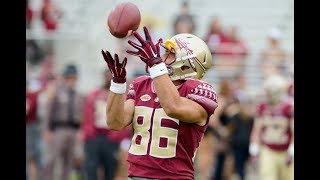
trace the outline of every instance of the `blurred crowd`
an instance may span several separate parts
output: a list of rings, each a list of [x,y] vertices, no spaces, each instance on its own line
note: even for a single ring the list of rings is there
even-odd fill
[[[53,32],[57,30],[59,26],[59,22],[63,14],[61,10],[57,4],[54,1],[50,0],[43,0],[40,8],[38,9],[33,9],[30,4],[28,0],[26,0],[26,29],[31,29],[32,27],[32,22],[33,22],[35,18],[39,17],[41,21],[43,29],[44,29],[49,32]]]
[[[126,153],[130,144],[131,128],[120,131],[110,131],[106,125],[106,115],[105,111],[111,76],[110,71],[101,72],[101,79],[103,79],[101,86],[95,88],[86,95],[80,94],[76,87],[79,73],[77,66],[70,64],[64,68],[63,72],[56,74],[44,70],[45,74],[43,79],[38,78],[38,85],[32,85],[27,79],[26,94],[26,150],[27,154],[26,165],[27,176],[31,179],[56,179],[67,180],[71,177],[74,179],[96,179],[101,176],[107,179],[126,179]],[[44,64],[43,69],[50,65]]]
[[[131,141],[132,130],[131,126],[121,131],[111,131],[106,125],[106,103],[110,85],[111,75],[107,70],[101,72],[101,84],[86,94],[80,93],[77,87],[80,71],[76,64],[69,64],[64,67],[62,72],[55,71],[54,53],[49,43],[48,47],[44,48],[34,40],[27,40],[26,46],[27,60],[26,99],[26,167],[27,179],[48,180],[52,179],[67,180],[127,179],[127,166],[126,157]],[[258,119],[262,117],[259,108],[262,102],[269,102],[272,98],[267,85],[265,85],[270,77],[279,77],[284,80],[277,96],[278,100],[270,104],[276,108],[284,103],[294,106],[294,83],[293,66],[287,66],[291,61],[281,44],[282,31],[276,27],[271,28],[266,36],[268,44],[265,49],[262,49],[259,58],[259,68],[263,74],[261,87],[257,95],[248,94],[247,79],[243,65],[250,53],[246,40],[241,38],[240,31],[236,25],[224,28],[221,16],[213,16],[208,25],[208,30],[206,36],[201,38],[208,44],[213,56],[214,70],[224,66],[232,64],[237,68],[229,70],[234,72],[232,76],[220,79],[216,89],[219,99],[219,106],[216,110],[197,152],[195,163],[196,177],[201,180],[231,180],[236,176],[240,179],[245,179],[250,171],[259,172],[259,159],[254,152],[250,150],[250,146],[257,135],[253,133]],[[57,6],[49,0],[44,0],[42,8],[36,11],[30,8],[27,0],[26,14],[27,30],[30,26],[35,12],[40,13],[44,28],[49,31],[57,30],[62,13]],[[189,12],[189,4],[185,0],[181,5],[180,14],[176,15],[172,25],[173,34],[182,33],[193,33],[197,30],[194,18]],[[293,119],[293,109],[284,116]],[[133,73],[132,79],[141,74],[141,71]],[[125,49],[121,43],[119,49]],[[33,66],[40,67],[34,71]],[[152,23],[150,27],[152,33]]]

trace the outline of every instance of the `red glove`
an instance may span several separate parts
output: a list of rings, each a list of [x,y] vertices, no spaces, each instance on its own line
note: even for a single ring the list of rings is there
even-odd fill
[[[119,59],[117,54],[115,54],[114,59],[112,57],[109,51],[104,52],[103,50],[101,51],[105,61],[106,61],[107,64],[109,69],[112,74],[113,78],[112,79],[114,83],[125,83],[126,81],[126,70],[125,68],[127,63],[127,59],[126,57],[124,58],[122,63],[119,62]]]
[[[140,57],[141,60],[147,64],[147,66],[151,67],[155,64],[158,64],[164,61],[160,58],[160,44],[162,41],[161,37],[156,44],[153,43],[150,35],[146,27],[143,27],[145,35],[145,40],[135,31],[134,30],[133,34],[141,44],[141,46],[130,40],[128,42],[130,45],[139,50],[136,52],[129,50],[125,51],[129,54]]]

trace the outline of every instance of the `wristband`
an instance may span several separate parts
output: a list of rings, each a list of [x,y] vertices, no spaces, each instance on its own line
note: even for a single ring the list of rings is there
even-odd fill
[[[168,74],[168,71],[165,63],[161,63],[159,64],[158,64],[150,68],[149,69],[149,73],[152,79],[153,79],[164,74]]]
[[[120,83],[116,83],[112,81],[114,80],[111,80],[110,91],[111,91],[117,94],[124,94],[126,91],[126,82],[121,84]]]

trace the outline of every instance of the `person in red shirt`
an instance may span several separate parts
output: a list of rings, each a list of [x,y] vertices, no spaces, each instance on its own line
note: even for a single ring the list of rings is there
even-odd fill
[[[58,7],[50,0],[43,0],[43,4],[41,10],[41,19],[46,30],[51,31],[53,31],[57,29],[58,27],[59,20],[62,16],[62,13]]]
[[[208,125],[209,119],[218,105],[217,99],[217,95],[212,85],[206,82],[200,80],[211,67],[212,56],[210,51],[204,41],[192,34],[178,34],[167,40],[162,45],[162,39],[159,39],[156,43],[152,41],[149,31],[144,26],[145,40],[137,32],[133,32],[133,36],[142,44],[140,45],[129,40],[128,43],[139,51],[135,51],[127,50],[127,53],[138,57],[144,62],[143,68],[146,66],[150,76],[140,76],[133,80],[126,95],[126,69],[127,57],[120,64],[118,55],[116,54],[112,57],[109,51],[102,51],[103,56],[113,76],[110,87],[106,108],[107,117],[106,120],[109,127],[114,130],[120,130],[132,124],[134,133],[128,155],[128,179],[194,179],[194,160],[199,144]],[[166,50],[165,54],[160,54],[160,48],[161,44]]]
[[[41,162],[40,141],[40,129],[39,122],[37,116],[37,106],[38,92],[31,92],[28,87],[28,83],[27,82],[26,89],[26,168],[27,176],[31,179],[37,178],[40,174]]]
[[[238,26],[232,26],[228,29],[227,34],[227,40],[221,43],[217,50],[216,50],[219,54],[231,57],[240,57],[243,59],[245,58],[248,53],[248,49],[247,49],[246,45],[240,37],[239,35],[239,31],[237,27]]]
[[[90,180],[94,180],[98,179],[97,171],[98,167],[102,167],[104,174],[104,179],[106,180],[115,179],[118,166],[120,165],[118,158],[120,150],[119,148],[121,141],[125,139],[130,137],[130,129],[124,129],[120,131],[114,131],[109,128],[106,123],[106,114],[105,109],[107,102],[107,98],[109,93],[110,81],[112,78],[111,72],[107,71],[103,74],[104,76],[104,82],[102,86],[95,89],[91,91],[85,99],[83,110],[83,119],[81,129],[83,136],[84,146],[85,160],[84,165],[85,175],[85,179]]]
[[[223,32],[223,27],[222,27],[220,18],[218,16],[214,16],[216,17],[213,17],[210,25],[209,30],[207,34],[204,39],[204,40],[208,45],[212,54],[219,54],[219,52],[217,51],[221,43],[223,43],[227,41],[228,39],[224,31]]]

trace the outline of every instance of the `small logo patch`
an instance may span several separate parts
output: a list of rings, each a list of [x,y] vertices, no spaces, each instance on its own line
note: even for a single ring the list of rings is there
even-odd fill
[[[155,102],[159,102],[159,98],[157,96],[154,100]]]
[[[140,97],[141,101],[144,101],[145,102],[150,100],[151,99],[150,95],[146,94]]]

